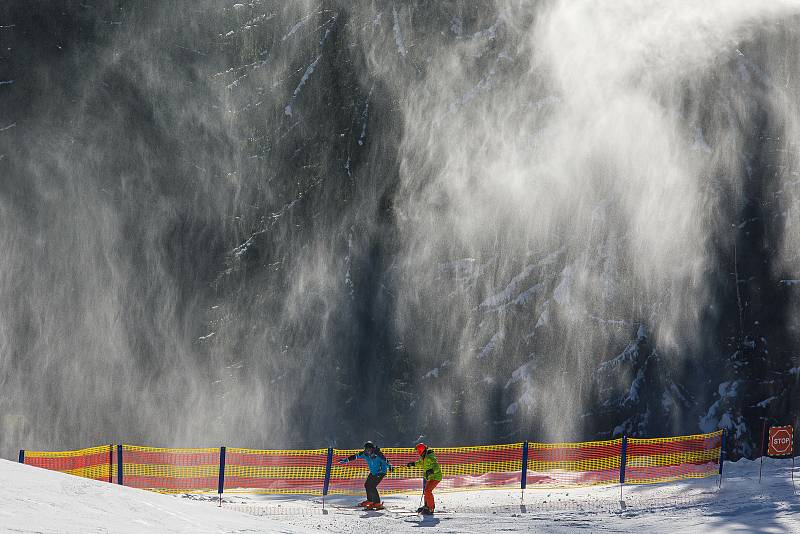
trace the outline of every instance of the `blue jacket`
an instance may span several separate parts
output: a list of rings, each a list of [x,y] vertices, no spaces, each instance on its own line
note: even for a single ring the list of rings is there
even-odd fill
[[[391,470],[393,468],[391,464],[379,449],[371,455],[362,451],[347,458],[348,462],[360,458],[365,460],[368,466],[370,473],[377,476],[386,474],[387,470]]]

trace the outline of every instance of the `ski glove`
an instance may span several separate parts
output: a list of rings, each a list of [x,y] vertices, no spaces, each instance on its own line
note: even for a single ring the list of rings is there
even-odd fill
[[[413,462],[408,462],[405,466],[410,468],[415,466],[415,462],[411,461]]]
[[[337,463],[342,464],[346,464],[350,461],[346,458],[343,458],[337,461],[339,462]]]
[[[427,481],[428,477],[433,475],[434,471],[434,469],[429,469],[425,471],[425,477]]]

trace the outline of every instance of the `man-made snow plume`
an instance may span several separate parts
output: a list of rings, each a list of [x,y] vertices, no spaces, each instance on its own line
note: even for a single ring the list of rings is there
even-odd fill
[[[435,315],[439,302],[426,299],[440,282],[435,276],[423,287],[416,267],[458,257],[480,258],[492,272],[471,289],[484,296],[499,290],[535,258],[563,250],[563,271],[548,273],[556,290],[533,295],[531,330],[538,314],[558,318],[559,332],[543,348],[556,361],[521,398],[530,418],[544,419],[551,438],[575,434],[589,392],[591,376],[610,339],[595,333],[587,317],[623,318],[654,325],[655,348],[675,366],[698,354],[704,333],[698,330],[709,302],[706,273],[713,258],[711,248],[720,212],[730,209],[720,190],[740,188],[744,139],[753,125],[752,86],[737,80],[741,52],[737,49],[800,10],[798,2],[613,2],[568,1],[531,4],[498,1],[497,10],[482,21],[485,30],[434,51],[425,77],[407,96],[402,188],[396,207],[404,215],[406,307],[431,307],[421,316],[434,320],[444,340],[458,347],[454,387],[443,388],[444,406],[486,370],[481,357],[491,358],[505,319],[485,316]],[[494,407],[481,396],[469,400],[471,419],[486,420]],[[505,366],[495,350],[495,366]],[[407,328],[417,328],[418,316]],[[775,88],[784,97],[792,92]],[[493,36],[499,26],[503,38]]]
[[[21,0],[0,6],[2,60],[12,68],[0,88],[0,450],[7,457],[18,447],[56,448],[122,441],[167,445],[318,446],[368,438],[404,444],[422,433],[435,442],[565,438],[659,429],[674,423],[680,433],[741,416],[700,394],[740,380],[738,364],[703,363],[716,342],[753,348],[762,336],[748,333],[747,269],[740,248],[753,174],[780,164],[785,171],[768,190],[781,195],[787,215],[773,225],[781,258],[766,268],[768,278],[796,280],[797,224],[798,58],[796,52],[798,2],[551,1],[469,0],[390,2],[327,0],[126,2],[36,8]],[[773,160],[758,160],[764,131],[775,132]]]
[[[216,390],[226,363],[212,361],[202,341],[214,300],[211,285],[223,265],[228,240],[242,234],[237,215],[242,204],[250,201],[252,182],[240,176],[244,154],[230,125],[239,105],[230,88],[249,76],[276,84],[305,49],[306,43],[285,43],[269,57],[228,71],[225,44],[238,38],[237,51],[246,57],[259,43],[251,35],[262,22],[276,32],[304,17],[317,15],[308,2],[291,2],[247,23],[237,8],[221,9],[217,2],[191,2],[150,7],[133,5],[29,8],[19,3],[3,9],[4,34],[15,46],[6,60],[15,69],[18,91],[5,93],[4,112],[19,120],[14,139],[5,134],[3,183],[0,187],[0,302],[0,413],[0,445],[7,456],[17,447],[77,447],[89,442],[148,439],[160,443],[204,443],[220,441]],[[289,99],[276,91],[259,99],[281,109]],[[199,26],[181,21],[193,17]]]

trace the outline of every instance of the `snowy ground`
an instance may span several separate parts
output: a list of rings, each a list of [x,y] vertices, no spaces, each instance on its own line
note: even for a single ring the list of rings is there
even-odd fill
[[[11,462],[0,459],[0,533],[67,533],[71,534],[120,533],[124,534],[143,533],[251,533],[260,532],[293,533],[308,532],[300,526],[290,526],[269,518],[257,517],[179,497],[159,494],[86,479]]]
[[[767,533],[800,532],[800,479],[797,495],[793,493],[788,460],[766,460],[762,485],[758,484],[758,462],[744,461],[726,464],[722,490],[717,490],[717,478],[650,486],[625,486],[621,504],[618,487],[584,488],[573,490],[527,490],[522,504],[519,491],[489,491],[437,494],[437,516],[423,520],[405,511],[417,508],[420,496],[386,496],[387,512],[361,512],[348,507],[360,499],[353,497],[328,497],[324,512],[319,497],[285,496],[228,496],[221,510],[210,496],[167,496],[86,480],[0,460],[0,532],[82,532],[210,532],[233,533],[260,532],[298,532],[373,533],[418,532],[421,527],[444,533],[469,532],[650,532],[762,532]]]

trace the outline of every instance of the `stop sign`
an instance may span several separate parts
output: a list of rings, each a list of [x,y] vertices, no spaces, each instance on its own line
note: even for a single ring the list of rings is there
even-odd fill
[[[781,426],[779,427],[770,427],[768,437],[768,445],[767,456],[787,456],[793,454],[793,426]]]

